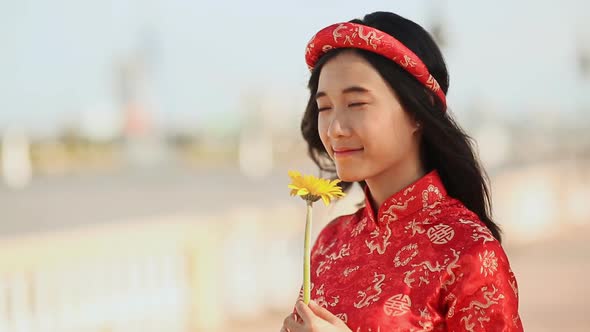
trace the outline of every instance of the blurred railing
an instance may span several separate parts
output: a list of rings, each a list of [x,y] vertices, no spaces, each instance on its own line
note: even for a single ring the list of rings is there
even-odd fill
[[[37,235],[0,240],[0,331],[161,331],[187,331],[216,326],[221,323],[216,291],[213,287],[217,284],[215,248],[219,233],[214,223],[201,222],[191,223],[181,217],[169,220],[147,221],[140,224],[130,223],[68,232]]]
[[[81,229],[4,238],[0,238],[0,332],[55,331],[59,332],[172,331],[223,331],[231,321],[255,321],[266,313],[280,311],[295,300],[300,282],[300,259],[303,239],[301,223],[304,208],[292,212],[292,206],[286,205],[262,210],[249,207],[237,207],[215,217],[179,216],[113,223]],[[322,226],[316,224],[314,234]],[[273,222],[275,215],[280,222]]]

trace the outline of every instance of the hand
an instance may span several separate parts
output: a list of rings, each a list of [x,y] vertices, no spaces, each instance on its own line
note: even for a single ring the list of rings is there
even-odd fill
[[[303,301],[299,300],[296,304],[295,307],[301,319],[297,320],[294,316],[294,313],[285,318],[280,332],[352,332],[344,322],[329,311],[313,301],[309,301],[309,306],[305,305]]]

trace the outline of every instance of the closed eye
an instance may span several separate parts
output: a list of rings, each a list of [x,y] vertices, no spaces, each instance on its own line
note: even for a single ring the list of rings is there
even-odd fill
[[[348,107],[358,107],[368,104],[363,102],[357,102],[359,103],[354,103],[348,104]],[[331,109],[331,107],[321,107],[323,108],[318,108],[318,112],[326,111],[327,110]]]

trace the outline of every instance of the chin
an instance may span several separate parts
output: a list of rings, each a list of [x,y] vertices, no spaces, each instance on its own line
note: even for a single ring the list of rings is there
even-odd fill
[[[363,181],[365,178],[360,172],[351,170],[352,169],[343,169],[337,168],[337,174],[339,178],[340,179],[344,182],[356,182]]]

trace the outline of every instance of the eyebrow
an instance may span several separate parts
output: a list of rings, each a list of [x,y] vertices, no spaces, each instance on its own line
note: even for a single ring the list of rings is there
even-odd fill
[[[369,90],[363,87],[359,86],[351,86],[347,88],[342,90],[342,94],[353,93],[369,93]],[[322,91],[320,91],[316,93],[315,98],[316,100],[322,97],[327,96],[326,92]]]

